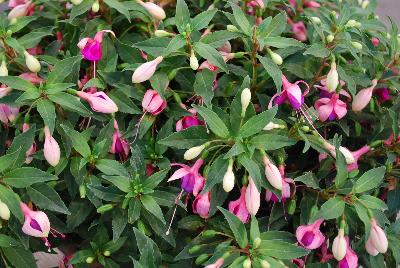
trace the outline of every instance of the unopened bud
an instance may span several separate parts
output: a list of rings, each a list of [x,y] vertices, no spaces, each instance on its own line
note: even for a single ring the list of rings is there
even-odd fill
[[[95,1],[92,5],[92,12],[97,13],[99,11],[100,7],[100,5],[98,1]]]
[[[321,23],[321,19],[318,17],[311,17],[311,21],[318,25],[322,24]]]
[[[71,3],[74,5],[78,5],[82,3],[84,1],[82,0],[71,0]]]
[[[97,209],[97,213],[101,213],[100,214],[104,213],[113,209],[113,205],[111,204],[106,204],[104,205],[103,205],[98,208]]]
[[[297,200],[294,199],[290,200],[290,201],[288,205],[288,213],[289,215],[293,215],[296,209],[296,201]]]
[[[241,115],[242,119],[244,117],[248,106],[249,106],[251,99],[251,92],[249,88],[244,88],[241,94],[241,101],[242,111]]]
[[[247,258],[243,263],[243,268],[251,268],[251,266],[252,262],[251,262],[250,258]]]
[[[237,27],[233,25],[227,25],[227,31],[232,32],[238,32],[239,31]]]
[[[275,64],[280,65],[284,62],[283,61],[282,57],[278,54],[269,49],[268,48],[268,52],[272,60]]]
[[[334,39],[334,35],[330,34],[326,37],[326,41],[329,43],[331,43]]]
[[[8,221],[10,217],[10,211],[7,205],[4,203],[0,201],[0,218],[4,220],[7,220]]]
[[[229,161],[229,164],[226,172],[223,178],[223,188],[225,192],[229,192],[234,188],[235,180],[235,176],[233,170],[233,161],[231,158]]]
[[[41,66],[38,60],[33,56],[26,51],[24,51],[26,65],[31,72],[36,73],[40,71],[41,70]]]
[[[86,186],[83,184],[82,183],[79,187],[80,198],[84,199],[85,197],[86,199]]]
[[[196,245],[192,247],[187,251],[191,254],[194,254],[200,251],[202,247],[201,245]]]
[[[260,263],[262,268],[270,268],[271,267],[268,261],[264,260],[261,260]]]
[[[1,63],[0,68],[0,76],[8,76],[8,71],[7,67],[6,62],[4,59]]]
[[[201,255],[196,258],[195,263],[196,265],[200,265],[202,264],[209,259],[209,255],[204,253],[204,254]]]
[[[356,27],[358,24],[359,23],[355,20],[352,19],[348,21],[345,26],[348,27]]]
[[[361,50],[363,47],[361,43],[357,42],[351,42],[351,45],[356,49]]]
[[[284,129],[285,127],[284,125],[276,124],[272,122],[269,122],[263,129],[263,130],[268,131],[270,131],[274,129]]]
[[[211,238],[213,237],[218,233],[214,230],[207,230],[203,232],[202,235],[204,237]]]
[[[326,84],[329,92],[331,92],[335,91],[339,84],[339,78],[335,62],[334,61],[331,65],[331,68],[327,76],[326,80]]]
[[[199,67],[199,63],[194,51],[194,50],[191,51],[190,62],[190,66],[192,69],[193,70],[197,70]]]
[[[158,37],[168,37],[173,36],[173,34],[168,32],[164,30],[156,30],[154,33],[155,36]]]
[[[104,256],[109,257],[111,254],[111,252],[107,250],[103,252],[103,254]]]
[[[90,264],[93,263],[94,259],[94,257],[87,257],[86,259],[86,263]]]
[[[340,261],[341,260],[345,257],[347,250],[347,242],[344,236],[344,229],[340,228],[342,229],[339,229],[337,237],[334,240],[332,246],[332,252],[336,260]]]
[[[364,10],[365,9],[369,6],[370,2],[367,0],[366,0],[362,2],[361,6]]]
[[[207,144],[203,144],[203,145],[193,147],[187,150],[184,154],[184,159],[188,161],[193,159],[200,155],[203,150],[208,146]]]
[[[259,247],[262,241],[260,237],[256,237],[254,240],[253,245],[253,249],[255,249]]]

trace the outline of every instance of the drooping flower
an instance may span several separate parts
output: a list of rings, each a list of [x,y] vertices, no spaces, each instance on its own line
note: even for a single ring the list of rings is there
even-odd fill
[[[294,35],[295,38],[300,41],[305,42],[307,39],[307,30],[305,26],[304,22],[300,21],[299,22],[293,23],[292,24],[292,31]]]
[[[284,203],[291,195],[291,191],[290,187],[291,183],[294,187],[295,185],[294,180],[290,178],[283,178],[282,181],[282,186],[281,199],[277,196],[271,191],[267,189],[266,188],[266,193],[265,197],[266,201],[280,202],[281,201]]]
[[[135,70],[132,76],[132,83],[141,83],[148,80],[152,77],[155,72],[158,65],[163,61],[163,57],[159,56],[153,60],[142,64]]]
[[[158,20],[162,20],[166,18],[166,14],[163,8],[154,3],[150,2],[144,2],[140,0],[136,1],[149,12],[154,19]]]
[[[45,80],[41,78],[36,74],[38,73],[23,73],[19,75],[19,77],[30,82],[35,85],[38,84],[42,83]]]
[[[182,168],[176,170],[173,174],[168,180],[168,182],[181,178],[181,188],[188,193],[192,193],[196,197],[201,190],[204,184],[205,180],[199,172],[199,170],[204,163],[203,159],[199,158],[192,167],[188,166],[188,165],[176,163],[170,165],[173,166],[178,166]]]
[[[4,123],[5,124],[7,124],[14,121],[19,112],[19,108],[17,107],[13,107],[6,104],[0,104],[0,121]]]
[[[103,30],[98,32],[97,32],[93,39],[92,38],[86,37],[80,40],[77,45],[79,48],[84,59],[85,59],[89,61],[99,61],[102,57],[102,49],[101,44],[103,40],[103,36],[105,32],[111,33],[115,38],[115,35],[113,31],[109,30]]]
[[[345,237],[346,241],[346,248],[347,248],[345,257],[341,260],[339,262],[339,268],[357,268],[358,266],[358,257],[356,253],[352,249],[349,242],[349,238],[347,237]]]
[[[12,88],[10,87],[4,86],[6,85],[1,85],[0,88],[0,98],[1,98],[9,94],[12,90]]]
[[[219,258],[215,263],[211,264],[208,265],[203,268],[218,268],[222,267],[222,266],[224,263],[224,258]]]
[[[104,92],[88,93],[87,93],[83,91],[78,91],[76,94],[81,98],[87,101],[91,107],[93,111],[101,113],[105,113],[107,114],[114,113],[118,111],[118,107],[117,106],[112,99],[109,98]]]
[[[283,89],[279,95],[277,94],[273,96],[270,102],[269,107],[271,107],[274,102],[279,105],[285,102],[288,102],[293,108],[297,110],[300,109],[304,102],[304,96],[308,93],[309,89],[309,88],[306,82],[302,81],[298,81],[293,84],[288,81],[286,77],[282,74],[282,79]],[[307,86],[307,90],[303,93],[302,93],[300,88],[298,85],[299,83],[303,83]]]
[[[71,259],[72,259],[73,255],[67,255],[57,248],[53,248],[54,253],[56,254],[40,251],[33,253],[34,259],[35,257],[37,267],[46,268],[54,267],[63,268],[73,268],[72,264],[68,264]]]
[[[46,160],[50,165],[54,167],[57,166],[60,160],[60,148],[57,142],[53,137],[50,132],[50,131],[47,125],[44,129],[45,135],[44,150],[44,156]]]
[[[17,19],[21,17],[27,16],[29,11],[31,7],[32,2],[31,1],[27,1],[23,3],[21,2],[23,1],[18,1],[19,5],[18,3],[17,5],[17,1],[13,1],[12,5],[13,5],[12,9],[8,14],[8,19],[12,20]]]
[[[369,152],[371,149],[367,144],[359,149],[351,153],[354,159],[354,163],[350,164],[347,165],[347,170],[350,172],[354,170],[358,169],[358,161],[361,156]]]
[[[193,202],[192,206],[193,210],[194,213],[199,214],[199,216],[205,219],[207,219],[210,208],[210,192],[208,192],[204,194],[198,194]]]
[[[339,146],[339,150],[344,156],[347,164],[350,165],[355,163],[356,161],[356,160],[351,151],[345,147],[341,146]],[[325,148],[327,149],[332,156],[333,157],[336,159],[336,150],[334,146],[328,142],[326,141],[323,142]]]
[[[332,94],[331,98],[322,98],[316,101],[315,105],[315,109],[317,110],[319,115],[319,119],[323,122],[329,119],[331,121],[343,118],[347,113],[347,107],[346,103],[345,103],[339,99],[339,94],[333,93],[335,94]]]
[[[166,100],[163,99],[157,91],[150,89],[148,89],[145,94],[142,101],[142,105],[143,111],[149,113],[153,115],[157,115],[162,112],[165,108],[167,104]]]
[[[380,102],[381,104],[391,99],[390,91],[386,88],[378,88],[380,89],[376,89],[374,92],[378,97],[379,104]]]
[[[331,64],[331,68],[328,74],[327,75],[326,82],[327,88],[329,92],[335,91],[339,84],[339,78],[335,62],[334,62]]]
[[[233,159],[230,159],[229,162],[228,166],[223,178],[223,188],[225,192],[229,192],[234,188],[235,180],[235,175],[233,171]]]
[[[371,226],[369,239],[370,241],[370,245],[374,247],[379,253],[386,253],[386,252],[388,248],[388,241],[385,233],[383,229],[377,225],[376,221],[373,217],[370,221]]]
[[[244,185],[241,190],[241,193],[240,198],[234,201],[230,201],[228,207],[230,212],[238,217],[243,223],[247,223],[250,217],[250,215],[247,209],[246,204],[245,196],[246,192],[246,188]]]
[[[372,86],[363,89],[358,92],[354,98],[352,105],[352,110],[356,112],[358,112],[365,108],[371,100],[372,96],[373,89],[376,87],[378,81],[379,80],[375,79],[373,80],[372,81]]]
[[[190,116],[185,116],[178,120],[176,124],[176,131],[180,131],[188,128],[193,126],[197,126],[204,125],[204,122],[201,120],[195,115],[188,115]]]
[[[259,209],[260,205],[260,193],[257,188],[252,178],[249,175],[249,181],[248,185],[246,189],[245,195],[245,199],[246,207],[248,211],[251,215],[256,215]]]
[[[110,149],[110,153],[114,154],[118,154],[121,160],[125,161],[129,155],[130,147],[129,143],[124,139],[123,139],[119,130],[118,124],[116,120],[114,120],[114,132],[112,138],[112,144]]]
[[[318,248],[322,245],[325,240],[325,236],[321,233],[320,228],[319,230],[321,224],[323,223],[323,219],[319,219],[314,222],[314,223],[307,225],[302,225],[297,228],[296,233],[296,238],[300,245],[307,249],[314,249]]]
[[[379,252],[374,246],[372,242],[371,237],[369,237],[369,238],[365,244],[365,248],[369,255],[374,256],[378,255],[379,253]]]
[[[318,254],[320,258],[320,262],[323,263],[329,262],[329,260],[333,258],[333,255],[329,252],[328,247],[326,242],[325,242],[321,245],[320,250],[321,252]]]
[[[265,157],[264,155],[263,160],[265,167],[265,175],[269,183],[275,188],[279,190],[282,190],[282,184],[283,184],[282,180],[282,176],[277,166],[272,163],[270,159],[266,156]]]
[[[49,220],[47,216],[44,212],[40,211],[34,211],[29,208],[26,204],[21,202],[20,205],[25,218],[25,221],[23,225],[22,230],[25,234],[36,237],[46,238],[48,235],[50,231],[50,224]]]
[[[336,260],[341,261],[345,256],[347,252],[347,245],[348,243],[344,235],[344,229],[339,229],[338,234],[335,238],[332,245],[332,252]]]

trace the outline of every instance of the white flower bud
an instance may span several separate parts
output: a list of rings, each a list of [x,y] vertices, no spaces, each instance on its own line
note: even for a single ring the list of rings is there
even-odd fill
[[[251,99],[251,92],[249,88],[244,88],[241,94],[241,100],[242,112],[242,116],[243,118],[245,114],[248,106],[249,106]]]
[[[166,37],[173,36],[173,34],[168,32],[164,30],[156,30],[154,33],[155,36],[158,37]]]
[[[326,41],[329,43],[331,43],[334,39],[334,35],[330,34],[326,37]]]
[[[243,263],[243,268],[251,268],[252,263],[250,259],[251,258],[247,258]]]
[[[95,1],[92,5],[92,12],[97,13],[98,11],[99,13],[100,5],[98,1]]]
[[[310,17],[311,21],[318,25],[322,24],[321,23],[321,21],[319,17],[311,17],[311,19]]]
[[[338,73],[336,68],[336,64],[334,61],[331,65],[331,68],[328,74],[326,79],[326,83],[327,87],[330,92],[335,91],[339,84],[339,78]]]
[[[347,244],[346,240],[344,236],[344,229],[339,229],[338,235],[335,238],[332,245],[332,252],[336,260],[340,261],[341,260],[345,257],[347,250]]]
[[[232,32],[238,32],[239,31],[237,27],[233,25],[227,25],[227,31]]]
[[[197,70],[199,67],[199,63],[197,58],[194,52],[194,50],[191,51],[190,62],[190,66],[193,70]]]
[[[351,45],[356,49],[361,50],[363,47],[361,43],[357,42],[351,42]]]
[[[355,161],[355,159],[353,155],[347,148],[341,146],[340,145],[339,150],[344,156],[347,164],[350,165],[348,164],[353,164]]]
[[[187,150],[184,154],[184,159],[187,160],[191,160],[195,158],[200,155],[203,150],[205,149],[206,145],[204,144],[202,145],[193,147]]]
[[[7,66],[5,61],[4,59],[1,63],[0,68],[0,76],[8,76],[8,71]]]
[[[36,73],[40,71],[41,70],[41,66],[39,61],[33,56],[26,51],[24,51],[26,65],[31,72]]]
[[[369,6],[370,2],[367,0],[366,0],[362,2],[361,6],[364,10],[365,9]]]
[[[269,122],[263,129],[263,130],[268,131],[275,129],[282,129],[286,127],[283,125],[276,124],[272,122]]]
[[[223,188],[225,192],[229,192],[234,188],[235,180],[235,175],[233,171],[233,161],[231,158],[229,161],[229,164],[226,172],[223,178]]]
[[[270,54],[272,60],[275,64],[280,65],[284,62],[283,61],[282,57],[278,54],[269,49],[268,48],[269,56]]]
[[[82,3],[84,1],[82,0],[71,0],[71,3],[74,5],[78,5]]]
[[[0,201],[0,218],[4,220],[9,220],[10,216],[10,211],[7,205],[4,203]]]
[[[260,260],[262,261],[260,263],[262,268],[270,268],[271,267],[268,261],[264,260]]]
[[[348,21],[345,26],[348,27],[357,27],[355,26],[359,23],[355,20],[352,19]]]

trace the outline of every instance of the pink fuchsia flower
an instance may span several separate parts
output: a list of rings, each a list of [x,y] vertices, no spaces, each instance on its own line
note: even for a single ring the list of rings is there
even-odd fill
[[[27,0],[10,0],[8,3],[8,7],[13,8],[19,5],[22,5],[28,2]]]
[[[208,192],[204,194],[198,194],[193,202],[192,207],[194,213],[199,214],[199,216],[205,219],[207,219],[210,208],[210,192]]]
[[[56,254],[44,252],[37,252],[33,253],[34,259],[35,257],[37,267],[46,268],[58,267],[61,268],[73,268],[73,266],[69,264],[68,263],[73,256],[66,256],[62,251],[57,248],[53,248],[53,250]]]
[[[321,264],[322,263],[326,263],[330,261],[334,256],[329,252],[328,247],[326,242],[324,242],[321,247],[320,250],[322,251],[317,255],[319,255]]]
[[[378,38],[374,37],[371,39],[371,41],[374,47],[378,47],[380,43],[380,40]]]
[[[264,155],[263,160],[265,167],[265,175],[268,181],[272,186],[278,190],[282,190],[282,184],[283,184],[282,180],[282,176],[277,166],[272,163],[270,159],[266,156],[265,157]]]
[[[230,212],[238,217],[243,223],[247,223],[250,217],[250,215],[247,209],[246,205],[245,196],[246,192],[246,188],[244,185],[241,190],[241,193],[240,198],[234,201],[230,201],[228,207]]]
[[[8,19],[12,20],[15,19],[22,17],[27,16],[30,10],[32,2],[30,1],[26,1],[25,3],[14,6],[8,14]]]
[[[12,90],[13,89],[4,85],[1,85],[0,88],[0,98],[1,98],[9,94]]]
[[[355,161],[354,162],[354,163],[347,165],[347,170],[350,172],[354,170],[358,169],[358,161],[361,156],[369,152],[372,149],[367,145],[366,145],[362,147],[358,150],[350,153],[352,154]]]
[[[41,78],[36,74],[38,73],[23,73],[19,75],[19,77],[32,83],[33,84],[39,84],[43,82],[45,80]]]
[[[190,116],[185,116],[178,120],[176,124],[176,131],[180,131],[188,128],[193,126],[197,126],[204,125],[204,122],[201,120],[195,115],[188,115]]]
[[[304,102],[304,96],[308,93],[309,89],[308,84],[305,82],[301,80],[294,83],[294,84],[290,83],[284,75],[282,75],[282,79],[283,89],[280,94],[281,95],[274,95],[271,100],[268,107],[272,107],[273,102],[275,99],[275,103],[279,105],[285,102],[288,102],[293,108],[297,110],[300,109]],[[297,85],[300,83],[304,83],[307,87],[306,91],[302,94],[300,87]]]
[[[157,115],[162,112],[165,108],[167,104],[166,100],[163,99],[157,91],[150,89],[148,90],[147,90],[143,98],[142,103],[143,111],[147,113],[149,113],[153,115]]]
[[[369,255],[374,256],[378,255],[379,253],[379,252],[374,246],[372,243],[371,237],[369,237],[369,238],[365,244],[365,248]]]
[[[50,165],[54,167],[58,165],[60,158],[60,148],[57,142],[53,137],[50,132],[49,128],[46,125],[44,129],[45,134],[44,151],[44,156],[46,160]]]
[[[196,197],[201,190],[206,180],[200,175],[199,170],[205,161],[203,159],[199,158],[192,167],[188,166],[188,165],[176,163],[170,165],[175,166],[180,166],[181,168],[175,171],[172,176],[168,180],[168,182],[173,181],[177,179],[181,179],[181,188],[189,193],[193,193]]]
[[[26,204],[21,202],[20,206],[25,218],[25,221],[23,225],[22,230],[25,234],[36,237],[46,238],[49,234],[50,230],[50,224],[49,220],[47,216],[44,212],[40,211],[34,211],[29,208]]]
[[[291,183],[294,187],[295,185],[293,179],[289,178],[283,178],[282,181],[282,192],[281,199],[277,196],[271,191],[267,189],[266,188],[266,193],[265,197],[266,201],[280,202],[281,200],[284,204],[286,200],[291,197],[291,191],[290,187]]]
[[[116,120],[114,120],[114,132],[112,138],[112,144],[109,152],[113,154],[118,154],[121,160],[125,161],[129,155],[130,147],[129,143],[124,139],[123,139],[119,130],[118,124]]]
[[[324,242],[325,240],[325,236],[321,233],[320,228],[319,230],[321,224],[323,223],[323,219],[318,219],[313,223],[309,225],[302,225],[297,228],[296,233],[296,238],[300,245],[307,249],[316,249],[320,247]]]
[[[0,121],[4,123],[5,124],[7,124],[14,121],[19,112],[19,108],[17,107],[13,107],[6,104],[0,104]]]
[[[87,60],[92,61],[99,61],[102,57],[102,51],[101,44],[103,40],[104,31],[105,32],[111,33],[115,38],[115,35],[113,31],[108,30],[104,30],[96,33],[95,37],[93,38],[86,37],[80,40],[77,45],[81,51],[82,56]]]
[[[159,56],[153,60],[142,64],[135,70],[132,76],[132,83],[141,83],[150,79],[154,74],[156,70],[158,65],[163,61],[163,57]]]
[[[378,79],[374,79],[373,81],[372,79],[372,86],[367,88],[365,88],[359,91],[354,98],[352,105],[352,110],[356,112],[358,112],[365,108],[367,106],[371,99],[373,90],[376,86],[378,81],[376,80]]]
[[[222,267],[222,266],[224,263],[224,258],[219,258],[215,263],[211,264],[208,265],[203,268],[218,268]]]
[[[26,153],[26,157],[25,162],[26,164],[30,164],[31,163],[33,159],[32,155],[36,152],[36,142],[33,142],[31,146]],[[24,123],[22,128],[22,132],[24,132],[28,131],[30,127],[28,123]]]
[[[345,103],[339,99],[339,94],[334,93],[330,98],[322,98],[316,101],[315,105],[315,109],[316,109],[319,115],[319,119],[323,122],[329,119],[331,121],[343,118],[347,113],[347,107],[346,103]]]
[[[305,42],[307,39],[307,31],[304,22],[300,21],[301,22],[292,23],[292,31],[294,35],[295,38],[300,41]]]
[[[385,233],[383,229],[377,225],[376,221],[373,217],[370,221],[371,226],[369,239],[370,241],[370,246],[372,246],[380,253],[386,253],[386,252],[388,248],[388,241]]]
[[[118,107],[117,106],[112,99],[109,98],[104,92],[88,93],[82,91],[78,91],[76,94],[81,98],[87,101],[91,107],[93,111],[101,113],[104,113],[109,114],[114,113],[118,111]]]
[[[154,19],[158,20],[162,20],[166,18],[166,14],[163,8],[154,3],[150,2],[144,2],[139,0],[138,3],[147,10]]]
[[[347,244],[347,249],[345,257],[340,261],[339,262],[339,268],[357,268],[358,266],[358,257],[354,250],[351,249],[349,241],[349,237],[345,237]]]
[[[381,104],[391,99],[390,91],[386,88],[379,88],[374,91],[378,98],[379,103],[381,103]]]
[[[27,52],[32,55],[39,55],[43,54],[43,50],[41,46],[39,44],[35,46],[35,47],[27,49]]]
[[[307,1],[304,3],[304,7],[311,8],[319,8],[321,6],[318,2],[314,1]]]
[[[248,211],[251,215],[256,215],[259,209],[260,205],[260,193],[257,188],[252,178],[249,175],[249,181],[248,185],[246,189],[245,195],[245,199],[246,207]]]

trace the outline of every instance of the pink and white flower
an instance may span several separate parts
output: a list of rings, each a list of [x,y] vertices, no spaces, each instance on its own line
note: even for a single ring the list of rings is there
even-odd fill
[[[296,237],[299,244],[305,248],[310,250],[319,248],[324,242],[325,240],[325,236],[321,233],[320,229],[320,225],[322,224],[324,220],[322,219],[318,219],[313,223],[309,225],[302,225],[297,228],[296,233]]]

